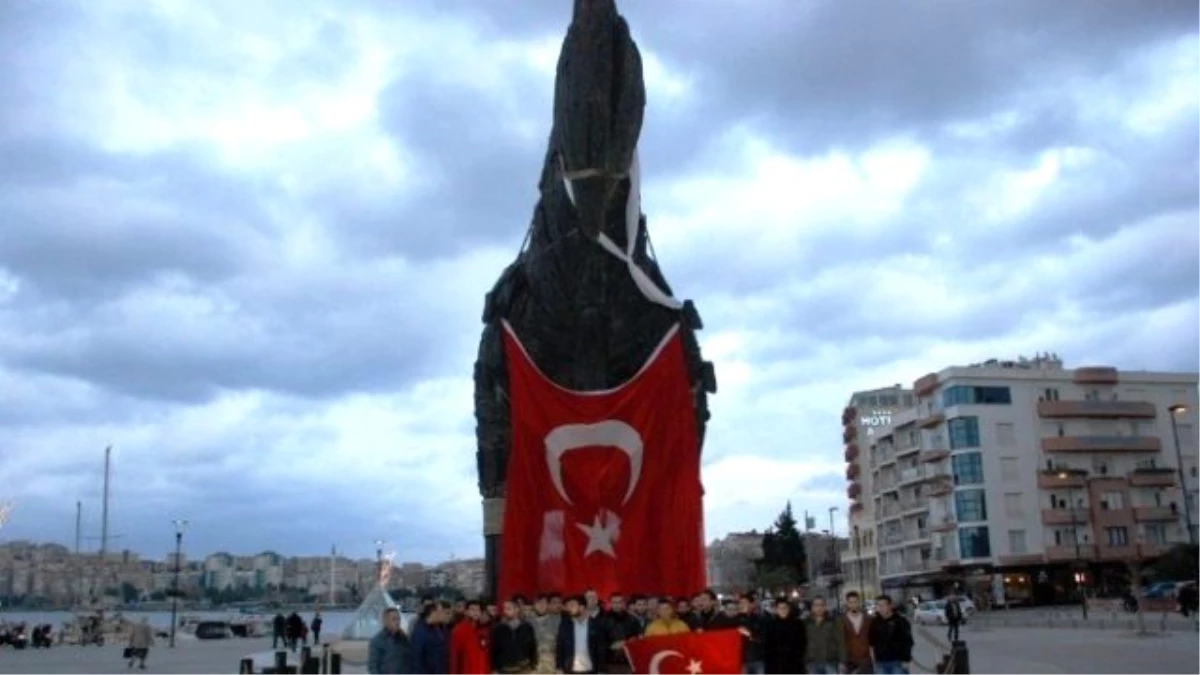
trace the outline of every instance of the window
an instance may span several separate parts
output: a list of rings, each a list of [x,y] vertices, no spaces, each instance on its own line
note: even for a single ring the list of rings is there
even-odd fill
[[[1046,401],[1059,401],[1059,394],[1057,389],[1052,388],[1048,388],[1043,391],[1042,398]]]
[[[1054,531],[1054,535],[1055,545],[1059,546],[1072,545],[1076,544],[1076,530],[1072,527],[1060,528]],[[1080,542],[1081,542],[1085,539],[1081,538]]]
[[[1103,493],[1101,504],[1101,508],[1107,510],[1119,510],[1124,508],[1123,501],[1123,493],[1119,491],[1107,491]]]
[[[981,489],[960,490],[955,493],[955,510],[958,522],[979,522],[987,520],[986,497],[985,490]]]
[[[1148,543],[1155,545],[1165,545],[1167,542],[1167,533],[1166,526],[1160,523],[1150,524],[1145,525],[1145,538]]]
[[[1009,518],[1019,518],[1023,517],[1023,506],[1021,497],[1021,493],[1006,493],[1004,497],[1005,509],[1005,515]]]
[[[1001,447],[1014,447],[1016,443],[1014,428],[1013,423],[1007,422],[1000,422],[996,424],[996,443]]]
[[[942,399],[944,408],[956,405],[973,404],[1011,404],[1011,393],[1009,387],[971,386],[957,385],[943,390]]]
[[[1105,529],[1109,546],[1124,546],[1128,545],[1128,535],[1126,527],[1107,527]]]
[[[953,477],[955,485],[975,485],[984,483],[981,453],[973,452],[952,456],[951,460]]]
[[[984,525],[974,527],[960,528],[958,532],[960,553],[960,557],[964,559],[981,558],[987,558],[991,556],[988,528]]]
[[[1007,483],[1014,483],[1020,481],[1019,460],[1015,457],[1001,457],[1001,464],[1002,480]]]
[[[1027,553],[1026,538],[1026,532],[1023,530],[1011,530],[1008,532],[1009,542],[1009,550],[1010,554],[1019,555]]]
[[[978,424],[978,417],[959,417],[949,420],[948,426],[951,449],[971,448],[979,446],[980,442]]]

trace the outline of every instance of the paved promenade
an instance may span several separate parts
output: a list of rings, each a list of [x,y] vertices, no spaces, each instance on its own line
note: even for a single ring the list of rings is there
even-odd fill
[[[1200,657],[1200,646],[1194,633],[1176,631],[1140,636],[1129,630],[1049,630],[1033,627],[996,627],[973,624],[963,628],[962,635],[969,645],[971,673],[994,673],[1196,673]],[[251,639],[181,643],[174,651],[160,645],[151,651],[147,673],[236,673],[241,658],[255,652],[270,651],[269,640]],[[72,647],[41,650],[0,650],[0,673],[130,673],[121,657],[122,647]],[[933,627],[915,627],[917,640],[916,665],[932,668],[947,649],[944,629]],[[364,669],[347,666],[345,673],[362,673]],[[928,672],[917,666],[915,672]]]

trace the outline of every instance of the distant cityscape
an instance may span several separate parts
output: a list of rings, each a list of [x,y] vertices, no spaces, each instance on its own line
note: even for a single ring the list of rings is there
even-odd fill
[[[6,607],[62,607],[101,602],[109,604],[153,603],[167,601],[175,579],[175,556],[172,552],[160,559],[147,559],[132,551],[108,552],[103,561],[97,552],[75,554],[62,544],[14,541],[0,544],[0,602]],[[286,557],[270,550],[248,555],[218,552],[192,559],[181,553],[179,563],[179,592],[187,600],[319,602],[332,605],[355,604],[378,580],[381,565],[376,559],[355,559],[334,555]],[[483,558],[452,560],[430,565],[415,562],[385,563],[388,590],[392,593],[425,589],[450,589],[468,598],[482,595],[486,586]],[[734,593],[754,587],[755,561],[762,557],[762,532],[731,533],[707,546],[709,583],[718,592]],[[813,532],[803,535],[808,556],[808,579],[821,588],[835,581],[838,558],[845,553],[846,539]]]

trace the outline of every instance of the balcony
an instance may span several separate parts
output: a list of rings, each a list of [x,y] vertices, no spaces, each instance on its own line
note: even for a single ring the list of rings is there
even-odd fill
[[[913,467],[904,469],[899,472],[899,477],[898,484],[902,486],[923,481],[927,477],[922,467]]]
[[[935,497],[939,497],[948,495],[952,493],[954,488],[953,482],[949,480],[939,480],[934,482],[933,482],[928,493],[928,496]]]
[[[934,463],[943,460],[949,456],[949,451],[945,449],[937,449],[933,450],[925,450],[920,453],[919,460],[924,463]]]
[[[844,443],[850,443],[856,439],[857,435],[857,427],[853,426],[846,426],[843,431],[843,439]]]
[[[857,416],[857,409],[853,406],[847,406],[843,411],[841,419],[843,426],[851,426]]]
[[[1038,401],[1037,406],[1038,415],[1042,418],[1051,419],[1076,418],[1097,419],[1155,419],[1157,410],[1153,403],[1134,401],[1063,400],[1056,401]]]
[[[844,456],[846,462],[854,462],[857,458],[859,454],[859,449],[856,443],[849,442],[845,447]]]
[[[1063,469],[1061,470],[1044,470],[1038,473],[1038,488],[1043,489],[1065,489],[1069,488],[1082,489],[1085,485],[1087,472],[1075,469]]]
[[[1135,522],[1173,522],[1178,520],[1179,516],[1178,512],[1167,507],[1136,507],[1133,509]]]
[[[930,373],[915,381],[913,386],[914,394],[919,397],[924,397],[933,393],[936,389],[938,385],[938,375],[935,373]]]
[[[920,452],[920,445],[913,445],[896,447],[895,455],[898,458],[903,457]]]
[[[958,526],[956,522],[952,519],[948,518],[930,528],[932,532],[945,533],[956,531]]]
[[[1048,525],[1082,525],[1089,522],[1089,514],[1087,509],[1081,508],[1060,508],[1058,509],[1042,509],[1042,523]]]
[[[1118,546],[1106,545],[1100,545],[1096,546],[1098,559],[1104,561],[1116,561],[1135,560],[1140,558],[1138,546],[1131,544],[1127,544]]]
[[[1157,437],[1125,436],[1089,436],[1068,436],[1046,437],[1041,439],[1041,447],[1044,452],[1051,453],[1156,453],[1161,451],[1161,440]]]
[[[858,478],[860,474],[860,469],[858,463],[852,463],[847,466],[846,473],[846,480],[854,480]]]
[[[1168,488],[1176,486],[1176,470],[1168,468],[1140,468],[1133,471],[1129,474],[1129,482],[1131,487],[1162,487]]]
[[[1081,544],[1078,548],[1073,544],[1055,545],[1046,546],[1046,558],[1048,562],[1055,562],[1085,560],[1089,559],[1090,555],[1089,546]]]
[[[1172,549],[1171,545],[1164,543],[1143,543],[1138,546],[1140,554],[1142,558],[1151,558],[1163,555]]]
[[[1082,367],[1076,369],[1074,375],[1074,383],[1082,385],[1112,385],[1119,383],[1119,373],[1117,369],[1113,367]]]
[[[945,421],[945,415],[941,412],[931,412],[929,415],[921,417],[916,421],[918,426],[923,429],[927,429],[935,427]]]

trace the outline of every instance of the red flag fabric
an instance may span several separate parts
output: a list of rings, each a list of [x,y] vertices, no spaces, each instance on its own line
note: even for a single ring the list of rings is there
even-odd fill
[[[651,637],[627,641],[625,647],[633,673],[666,674],[686,674],[690,675],[742,673],[742,635],[735,629],[718,630]]]
[[[611,592],[691,595],[705,586],[699,447],[682,341],[678,325],[671,328],[641,370],[618,388],[594,392],[571,391],[554,384],[534,364],[509,325],[504,324],[512,427],[498,589],[501,598],[555,591],[577,594],[590,587],[605,597]]]

